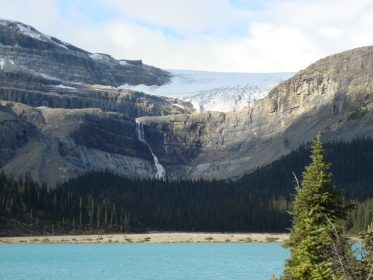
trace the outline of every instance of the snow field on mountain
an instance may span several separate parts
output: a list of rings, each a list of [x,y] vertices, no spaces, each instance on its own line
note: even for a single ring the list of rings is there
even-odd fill
[[[264,98],[272,88],[282,81],[291,77],[295,73],[234,73],[212,72],[185,70],[168,70],[172,75],[171,82],[161,86],[154,86],[138,85],[136,86],[124,85],[120,87],[155,95],[176,97],[191,102],[198,111],[219,111],[224,112],[237,111],[251,104],[256,100]]]

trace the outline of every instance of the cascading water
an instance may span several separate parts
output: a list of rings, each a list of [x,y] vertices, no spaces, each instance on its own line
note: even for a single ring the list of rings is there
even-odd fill
[[[156,171],[155,178],[158,179],[165,179],[166,173],[165,169],[164,168],[159,162],[158,158],[157,157],[153,152],[150,146],[146,140],[145,137],[143,124],[136,120],[136,131],[138,140],[143,143],[147,146],[153,158],[154,164],[156,168],[157,173]]]

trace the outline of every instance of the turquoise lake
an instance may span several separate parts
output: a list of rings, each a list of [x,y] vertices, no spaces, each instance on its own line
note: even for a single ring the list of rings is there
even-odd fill
[[[208,280],[217,280],[221,279],[228,280],[251,280],[271,279],[272,274],[280,275],[284,262],[289,255],[288,251],[282,248],[280,244],[274,243],[220,244],[201,244],[34,244],[0,245],[0,279],[114,279],[137,280],[189,280],[193,279]]]

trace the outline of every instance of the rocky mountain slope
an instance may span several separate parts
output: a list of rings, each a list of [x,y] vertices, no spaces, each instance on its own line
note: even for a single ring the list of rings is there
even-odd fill
[[[19,22],[0,20],[0,163],[4,171],[12,175],[23,175],[29,172],[39,181],[54,185],[57,181],[66,179],[79,173],[96,169],[110,169],[121,174],[144,177],[153,175],[152,155],[147,147],[137,139],[135,118],[141,116],[165,115],[195,112],[192,104],[172,97],[151,96],[141,92],[117,88],[124,83],[133,84],[160,85],[169,81],[171,73],[145,64],[140,61],[118,60],[104,54],[93,54],[39,32],[32,27]]]
[[[141,177],[152,176],[154,168],[151,155],[147,147],[137,139],[135,131],[135,121],[119,113],[107,112],[95,108],[89,109],[62,109],[34,108],[23,104],[3,101],[0,104],[0,138],[1,142],[0,163],[7,174],[22,175],[29,173],[37,180],[51,185],[90,170],[104,170],[108,169],[120,174]]]
[[[172,178],[182,176],[196,178],[222,178],[239,176],[274,160],[313,138],[317,132],[321,132],[325,141],[340,140],[344,141],[358,137],[373,137],[373,47],[364,47],[338,54],[322,59],[271,90],[267,97],[248,108],[239,112],[227,113],[217,113],[209,112],[190,115],[178,115],[159,117],[143,117],[138,120],[144,124],[145,134],[149,139],[150,144]]]
[[[32,27],[19,22],[0,20],[0,99],[23,103],[34,107],[43,106],[54,108],[99,108],[105,111],[112,111],[119,112],[131,117],[136,117],[142,115],[158,115],[176,113],[188,113],[193,111],[191,104],[171,98],[165,98],[146,95],[140,92],[120,89],[116,87],[126,82],[133,85],[141,84],[154,85],[161,85],[169,81],[170,73],[154,67],[143,64],[139,61],[117,60],[105,54],[93,54],[39,32]]]
[[[116,60],[110,56],[105,54],[93,54],[40,32],[28,25],[18,22],[4,20],[0,20],[0,69],[15,72],[20,72],[27,73],[52,80],[61,81],[94,84],[117,86],[127,83],[133,85],[141,84],[152,85],[160,85],[169,81],[170,75],[169,73],[160,69],[144,64],[140,61],[120,60]]]
[[[123,88],[117,85],[128,84],[135,86],[143,84],[153,87],[169,82],[170,74],[162,70],[144,65],[140,62],[118,61],[105,55],[90,53],[40,33],[31,27],[17,22],[0,21],[0,164],[6,173],[12,175],[23,175],[29,172],[37,180],[52,185],[90,170],[111,170],[119,174],[138,177],[199,178],[223,178],[240,176],[274,160],[313,138],[318,131],[322,132],[325,141],[348,140],[358,137],[373,136],[373,47],[359,48],[322,59],[271,90],[265,98],[251,103],[249,107],[237,112],[202,112],[196,113],[191,103],[171,97],[154,96]]]

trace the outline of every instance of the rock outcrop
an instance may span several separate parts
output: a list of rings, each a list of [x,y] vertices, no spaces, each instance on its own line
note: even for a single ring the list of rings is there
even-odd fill
[[[64,109],[34,108],[18,103],[1,101],[0,106],[0,135],[1,145],[0,156],[4,171],[9,174],[16,175],[22,175],[29,173],[37,180],[52,186],[61,181],[91,170],[111,170],[119,174],[136,177],[152,177],[155,171],[152,161],[152,157],[147,147],[136,138],[135,125],[133,120],[118,113],[106,112],[99,109]]]

